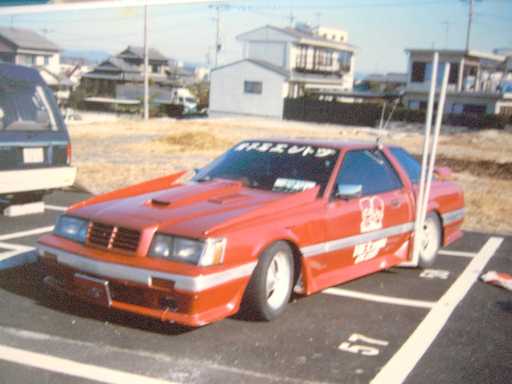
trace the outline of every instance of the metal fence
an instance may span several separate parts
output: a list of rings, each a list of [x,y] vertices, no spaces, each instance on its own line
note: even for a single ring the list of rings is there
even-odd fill
[[[288,120],[295,120],[313,122],[338,124],[343,125],[366,126],[375,127],[380,118],[381,108],[378,104],[360,103],[348,103],[330,102],[305,98],[285,98],[283,117]]]

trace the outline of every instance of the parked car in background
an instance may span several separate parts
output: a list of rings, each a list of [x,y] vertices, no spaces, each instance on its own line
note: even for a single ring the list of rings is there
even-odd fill
[[[46,283],[52,287],[96,304],[190,326],[200,326],[233,315],[243,306],[257,319],[272,320],[284,311],[294,288],[298,294],[309,295],[329,287],[397,265],[411,258],[419,165],[413,157],[399,147],[382,147],[372,143],[302,140],[259,140],[242,142],[201,170],[188,182],[178,183],[183,172],[95,197],[72,206],[57,222],[53,233],[40,238],[38,246],[40,256],[47,269]],[[457,185],[439,176],[433,182],[420,257],[420,266],[429,266],[435,261],[439,247],[449,244],[462,236],[461,227],[464,215],[463,192]]]
[[[52,92],[35,69],[9,64],[0,63],[0,201],[4,204],[31,202],[41,200],[44,194],[56,189],[72,186],[77,170],[71,166],[71,145],[66,126]]]
[[[191,93],[189,89],[185,88],[174,88],[171,93],[171,104],[179,105],[183,106],[183,113],[186,114],[195,113],[199,111],[197,109],[198,105],[198,101],[196,97]]]

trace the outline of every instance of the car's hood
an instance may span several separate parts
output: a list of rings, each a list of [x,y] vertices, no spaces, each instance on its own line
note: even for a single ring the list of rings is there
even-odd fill
[[[239,182],[223,180],[215,180],[201,183],[190,182],[159,191],[147,193],[135,196],[103,202],[73,209],[70,213],[96,221],[138,229],[143,229],[155,227],[160,231],[191,237],[200,237],[256,217],[282,210],[287,210],[294,206],[298,206],[315,199],[318,192],[317,188],[294,194],[272,192],[246,188]]]

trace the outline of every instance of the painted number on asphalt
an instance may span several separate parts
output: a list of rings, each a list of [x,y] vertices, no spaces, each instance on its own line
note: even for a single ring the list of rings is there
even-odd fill
[[[338,349],[343,351],[348,352],[355,354],[360,354],[366,356],[376,356],[381,352],[376,346],[387,346],[389,343],[386,341],[372,338],[359,334],[355,333],[350,336],[348,340],[344,342],[339,345]]]
[[[444,270],[425,269],[420,275],[421,278],[432,279],[441,279],[446,280],[449,276],[450,272],[445,270]]]

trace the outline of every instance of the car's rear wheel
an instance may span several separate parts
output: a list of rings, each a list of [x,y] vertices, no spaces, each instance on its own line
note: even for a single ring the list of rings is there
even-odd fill
[[[437,254],[441,245],[441,223],[437,214],[431,212],[427,217],[424,223],[419,255],[419,266],[423,268],[432,266],[437,257]]]
[[[246,291],[244,302],[245,311],[252,317],[256,319],[269,321],[279,316],[284,310],[290,299],[293,283],[293,275],[294,267],[292,251],[287,243],[279,241],[273,244],[263,252],[254,271]]]

